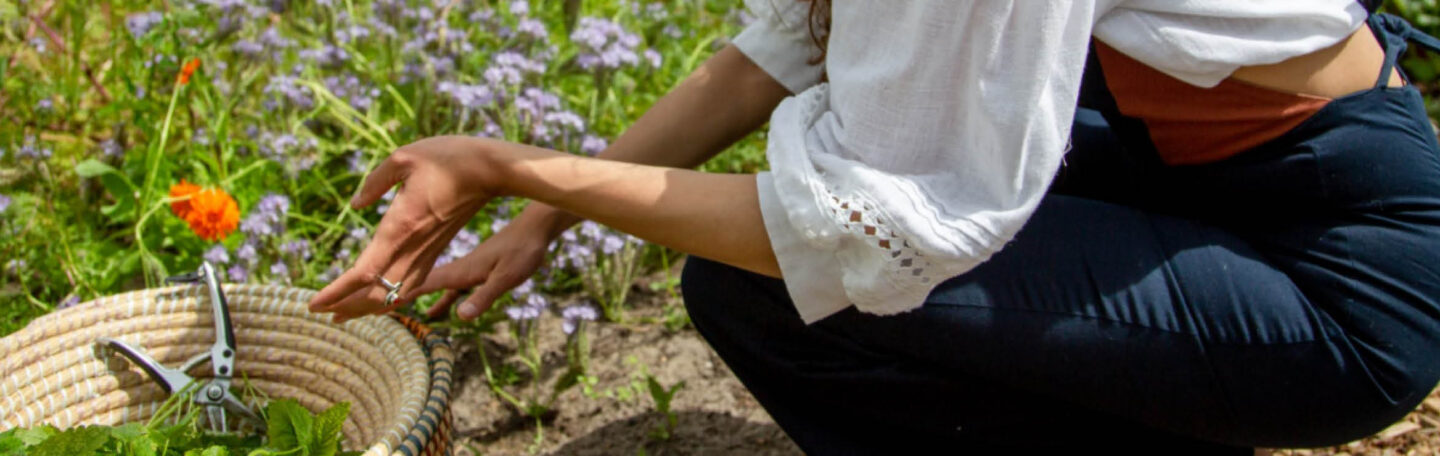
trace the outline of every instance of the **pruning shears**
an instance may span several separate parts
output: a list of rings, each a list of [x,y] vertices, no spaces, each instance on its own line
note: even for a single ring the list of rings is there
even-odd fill
[[[107,337],[98,338],[96,343],[116,351],[140,368],[168,394],[174,394],[196,385],[193,402],[205,406],[209,425],[212,431],[227,432],[226,409],[239,414],[241,418],[252,423],[259,432],[265,432],[265,423],[253,409],[239,400],[230,390],[235,361],[236,341],[227,304],[213,265],[203,262],[197,271],[168,278],[167,283],[204,283],[208,289],[213,312],[216,338],[209,351],[201,353],[189,359],[177,369],[171,369],[161,364],[142,350],[122,341]],[[212,365],[213,378],[198,380],[185,373],[207,361]]]

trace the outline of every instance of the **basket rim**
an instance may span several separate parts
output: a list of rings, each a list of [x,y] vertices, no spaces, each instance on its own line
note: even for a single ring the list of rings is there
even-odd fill
[[[411,454],[406,443],[417,438],[426,443],[441,435],[439,415],[449,416],[449,383],[437,396],[436,356],[451,352],[448,362],[453,367],[453,356],[448,341],[422,325],[423,334],[393,316],[367,316],[339,325],[332,324],[327,316],[312,313],[303,305],[316,291],[280,285],[224,284],[224,290],[234,314],[255,313],[277,318],[301,320],[295,324],[317,325],[348,335],[377,348],[380,358],[395,369],[394,385],[404,387],[379,414],[383,428],[374,430],[365,454]],[[25,327],[0,339],[0,384],[8,378],[35,377],[34,372],[55,368],[54,363],[21,364],[17,361],[6,362],[30,348],[44,345],[69,346],[65,351],[77,351],[92,344],[86,339],[67,339],[67,333],[100,322],[122,322],[149,317],[184,316],[188,323],[201,322],[209,326],[211,311],[196,312],[195,306],[208,306],[208,298],[199,297],[201,285],[178,285],[138,290],[106,296],[52,312],[34,319]],[[37,421],[14,423],[0,418],[0,428],[58,422],[59,416],[48,415]],[[76,365],[101,361],[80,359],[75,365],[67,365],[55,372],[69,372],[73,378]],[[19,388],[3,395],[14,405]],[[332,341],[317,339],[312,344],[329,345]],[[354,409],[347,422],[357,422]],[[143,329],[127,336],[150,334]],[[429,341],[430,337],[438,338],[440,345]],[[442,413],[426,415],[431,408]],[[351,391],[358,396],[368,392]],[[395,391],[403,388],[383,388]]]

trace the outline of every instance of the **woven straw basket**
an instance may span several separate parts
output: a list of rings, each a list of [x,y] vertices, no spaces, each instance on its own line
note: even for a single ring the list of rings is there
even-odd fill
[[[366,456],[450,454],[451,419],[448,402],[454,356],[447,341],[414,321],[377,316],[355,319],[338,326],[329,322],[329,315],[312,314],[304,307],[314,291],[274,286],[224,285],[238,344],[235,384],[248,383],[271,398],[293,398],[314,412],[344,400],[351,404],[350,415],[343,427],[346,449],[365,449]],[[90,424],[112,425],[148,419],[166,398],[165,393],[138,369],[119,357],[107,358],[93,343],[99,337],[115,337],[140,348],[171,368],[209,348],[215,339],[212,312],[204,285],[138,291],[99,299],[40,317],[22,330],[0,340],[0,430],[46,424],[62,428]],[[207,376],[204,368],[190,372],[198,377]]]

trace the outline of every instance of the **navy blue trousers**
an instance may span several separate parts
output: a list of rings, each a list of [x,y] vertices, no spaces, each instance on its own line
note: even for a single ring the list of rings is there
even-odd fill
[[[1430,392],[1440,375],[1440,153],[1418,91],[1378,86],[1334,101],[1298,128],[1252,151],[1209,165],[1173,167],[1160,164],[1141,127],[1100,104],[1077,115],[1068,162],[1034,216],[1010,244],[983,265],[939,285],[920,309],[894,316],[870,316],[852,308],[809,326],[801,323],[781,281],[692,256],[684,271],[682,291],[695,326],[787,433],[810,454],[952,453],[964,449],[1095,449],[1111,453],[1248,454],[1250,447],[1327,446],[1366,436],[1401,418]],[[1388,48],[1401,41],[1383,20],[1371,20]]]

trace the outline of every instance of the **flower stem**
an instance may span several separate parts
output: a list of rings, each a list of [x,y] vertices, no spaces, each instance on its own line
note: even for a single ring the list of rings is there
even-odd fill
[[[157,145],[148,151],[147,162],[147,172],[145,178],[140,201],[142,205],[152,198],[152,191],[158,176],[160,166],[177,102],[184,85],[176,84],[175,89],[172,93],[167,112],[160,131],[161,136]],[[142,258],[142,264],[148,267],[142,267],[147,287],[153,287],[155,279],[149,266],[154,265],[159,266],[163,270],[158,261],[149,251],[145,244],[143,233],[144,224],[155,210],[154,207],[137,220],[134,230],[135,241],[140,250]]]

